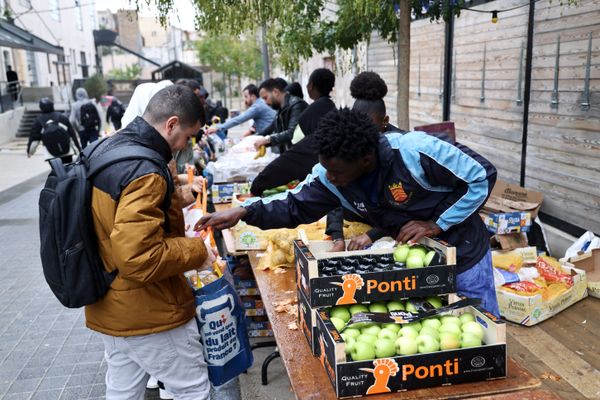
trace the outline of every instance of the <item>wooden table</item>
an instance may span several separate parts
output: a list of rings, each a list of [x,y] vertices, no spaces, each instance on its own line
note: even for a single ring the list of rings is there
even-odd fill
[[[289,377],[293,391],[297,399],[336,399],[333,387],[318,359],[312,355],[305,337],[300,329],[293,331],[288,329],[288,324],[296,319],[288,314],[275,312],[273,303],[296,296],[295,275],[293,269],[288,269],[282,274],[277,274],[272,271],[262,271],[257,268],[259,252],[249,250],[248,254],[267,314],[271,323],[280,354]],[[523,390],[539,387],[541,384],[539,380],[517,364],[513,359],[508,358],[508,377],[504,379],[466,384],[448,386],[367,397],[369,399],[436,399],[477,397],[495,395],[494,399],[512,400],[523,399],[558,399],[547,391],[533,391],[523,392]],[[497,397],[497,394],[513,392],[520,392]]]

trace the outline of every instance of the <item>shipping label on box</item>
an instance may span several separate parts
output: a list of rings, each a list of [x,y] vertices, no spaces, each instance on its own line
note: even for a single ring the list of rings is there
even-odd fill
[[[503,290],[499,288],[496,288],[497,299],[501,316],[510,321],[527,326],[533,326],[553,316],[586,297],[588,296],[586,273],[582,270],[563,266],[563,269],[570,270],[573,275],[573,286],[564,292],[553,298],[548,300],[544,300],[542,294],[537,294],[533,296],[525,296]]]
[[[331,246],[331,241],[311,241],[308,246],[301,239],[294,242],[295,261],[299,274],[297,281],[298,288],[305,293],[311,307],[315,308],[338,305],[390,300],[409,297],[419,297],[452,293],[456,291],[456,257],[455,248],[441,242],[428,238],[423,238],[420,243],[438,252],[444,260],[440,265],[418,268],[396,268],[392,270],[383,270],[379,267],[377,272],[343,273],[338,275],[324,276],[318,271],[323,270],[324,264],[334,262],[363,264],[367,262],[381,263],[385,260],[393,259],[390,249],[339,252],[333,253],[326,251],[327,246]]]
[[[506,325],[478,308],[467,307],[466,311],[472,312],[484,329],[484,346],[442,351],[430,353],[401,356],[362,361],[353,361],[347,358],[345,351],[345,343],[331,322],[326,312],[320,309],[317,313],[318,356],[330,379],[338,397],[342,398],[394,392],[453,384],[481,381],[506,377],[507,370],[506,333]]]

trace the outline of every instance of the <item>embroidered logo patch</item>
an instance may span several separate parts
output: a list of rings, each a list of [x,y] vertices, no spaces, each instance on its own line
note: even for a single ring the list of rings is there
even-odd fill
[[[408,196],[403,187],[401,183],[399,182],[400,183],[393,184],[388,186],[388,187],[393,198],[396,202],[401,203],[405,202],[408,198]]]

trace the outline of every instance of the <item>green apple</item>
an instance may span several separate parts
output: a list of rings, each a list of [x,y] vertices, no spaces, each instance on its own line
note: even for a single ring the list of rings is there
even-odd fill
[[[340,319],[344,321],[345,322],[349,321],[350,317],[351,317],[350,312],[349,312],[347,307],[343,306],[336,306],[331,308],[330,313],[329,312],[330,317],[335,317]]]
[[[356,339],[355,338],[351,336],[346,336],[345,338],[344,334],[341,334],[342,338],[344,339],[345,345],[345,350],[346,354],[351,354],[351,353],[353,350],[356,343]]]
[[[441,320],[442,324],[452,323],[455,324],[460,327],[462,324],[459,318],[453,315],[445,315],[441,317]]]
[[[397,339],[395,343],[396,349],[396,354],[401,355],[410,355],[418,353],[418,346],[415,338],[407,336],[402,336]]]
[[[353,328],[346,328],[343,334],[341,335],[344,335],[352,337],[356,339],[356,338],[361,335],[360,330]]]
[[[378,338],[385,338],[394,341],[397,337],[398,336],[397,333],[391,330],[384,328],[377,334]]]
[[[403,263],[406,262],[410,248],[408,245],[404,244],[405,245],[400,245],[395,248],[393,254],[394,261]]]
[[[436,254],[435,251],[431,250],[425,255],[424,260],[424,264],[425,266],[429,266],[431,263]]]
[[[442,307],[442,300],[438,297],[436,296],[426,297],[426,301],[430,304],[436,309]]]
[[[385,303],[381,302],[376,302],[369,305],[369,311],[375,313],[386,313],[389,311],[388,310]]]
[[[379,326],[376,324],[372,324],[370,325],[365,327],[361,329],[361,334],[368,334],[372,335],[377,336],[381,330],[380,326]]]
[[[354,323],[348,326],[348,328],[353,329],[360,330],[365,327],[371,324],[367,322],[356,322],[358,323]]]
[[[408,255],[407,260],[412,256],[419,256],[421,260],[425,260],[424,259],[427,253],[427,250],[421,246],[413,246],[409,251]]]
[[[367,306],[362,304],[354,304],[349,307],[349,311],[351,315],[354,315],[360,312],[365,312],[363,313],[369,312],[369,310]]]
[[[446,332],[441,335],[440,336],[440,349],[443,350],[457,349],[461,347],[461,344],[459,339],[458,336],[448,332]]]
[[[377,340],[377,336],[376,335],[368,334],[361,334],[356,340],[358,341],[356,342],[361,342],[369,344],[373,346]]]
[[[406,311],[413,313],[417,313],[418,311],[415,305],[409,300],[406,301],[406,307],[405,305]]]
[[[351,357],[353,361],[358,361],[374,359],[375,357],[375,352],[374,345],[370,343],[358,341],[355,344],[353,349],[351,353]]]
[[[450,332],[458,336],[460,336],[461,332],[461,328],[457,325],[453,323],[443,323],[440,327],[439,331],[440,333],[445,332]]]
[[[396,354],[396,350],[394,342],[395,338],[393,339],[383,338],[379,338],[375,344],[375,353],[377,358],[391,357]]]
[[[475,321],[475,318],[473,314],[466,312],[459,316],[459,318],[462,324],[465,324],[466,322]]]
[[[419,334],[419,332],[415,327],[411,326],[403,326],[400,330],[398,334],[398,336],[416,338]]]
[[[398,301],[389,301],[386,306],[388,311],[403,311],[406,309],[405,308],[402,302]]]
[[[462,334],[461,341],[461,347],[464,348],[474,347],[478,347],[482,345],[482,342],[480,338],[475,334],[469,332],[465,332]]]
[[[464,323],[461,328],[464,334],[465,333],[471,333],[479,337],[480,340],[484,340],[483,339],[485,332],[482,326],[478,323],[474,321],[471,321]]]
[[[430,317],[432,318],[428,318],[421,320],[421,325],[424,327],[429,327],[438,330],[441,325],[441,323],[439,319],[434,317]]]
[[[416,255],[411,255],[407,258],[406,263],[407,268],[415,269],[416,268],[420,268],[424,267],[423,260],[418,254],[414,254]]]
[[[434,352],[439,350],[440,346],[439,342],[433,337],[428,335],[419,335],[416,339],[417,344],[419,353],[427,353]]]
[[[403,324],[403,327],[407,326],[409,327],[413,327],[418,331],[420,331],[422,327],[421,323],[418,321],[414,321],[416,322],[406,323],[408,324]]]
[[[439,331],[436,329],[431,327],[427,327],[425,326],[420,330],[419,335],[427,334],[437,339],[439,338]]]
[[[401,328],[401,326],[400,324],[392,323],[386,323],[382,325],[383,330],[384,329],[387,329],[392,331],[394,331],[397,335]]]
[[[336,317],[331,317],[330,320],[335,327],[337,331],[341,331],[344,327],[345,326],[345,322],[341,319]]]

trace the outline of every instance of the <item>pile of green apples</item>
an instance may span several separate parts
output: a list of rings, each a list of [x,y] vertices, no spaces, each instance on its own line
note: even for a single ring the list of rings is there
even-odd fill
[[[438,265],[441,261],[440,256],[433,250],[421,245],[411,246],[407,244],[399,244],[394,248],[393,255],[394,261],[398,263],[404,263],[407,268],[422,268],[431,265]]]
[[[420,353],[429,353],[439,351],[482,346],[484,337],[484,329],[475,319],[473,314],[466,312],[458,316],[450,315],[436,316],[405,324],[387,323],[382,324],[374,323],[356,323],[345,328],[346,324],[350,318],[353,312],[365,312],[366,305],[358,304],[347,307],[342,306],[333,307],[330,311],[330,319],[338,331],[342,331],[341,336],[345,343],[346,354],[350,356],[353,361],[358,361],[397,356],[410,355]],[[374,306],[381,311],[371,311],[374,312],[385,312],[374,303],[368,307]]]

